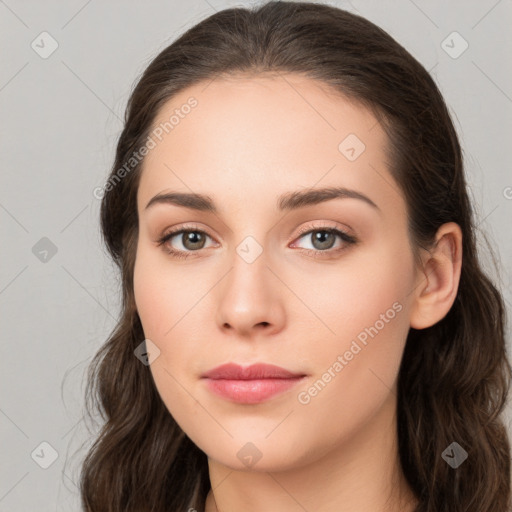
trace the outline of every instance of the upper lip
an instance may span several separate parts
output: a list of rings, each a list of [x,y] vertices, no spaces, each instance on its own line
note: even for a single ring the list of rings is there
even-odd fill
[[[305,376],[305,374],[298,373],[294,373],[276,365],[261,363],[255,364],[245,367],[239,365],[234,363],[227,363],[212,369],[202,375],[203,378],[218,379],[243,380],[266,379],[278,378],[283,379],[296,378]]]

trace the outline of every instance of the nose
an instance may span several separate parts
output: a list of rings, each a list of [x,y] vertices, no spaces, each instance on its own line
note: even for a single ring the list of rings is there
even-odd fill
[[[230,330],[233,335],[246,338],[259,334],[274,334],[282,330],[285,323],[285,310],[283,302],[283,293],[284,285],[275,275],[275,270],[269,270],[265,256],[262,254],[250,264],[236,254],[234,258],[233,266],[217,288],[217,294],[215,298],[217,307],[217,326],[227,334]]]

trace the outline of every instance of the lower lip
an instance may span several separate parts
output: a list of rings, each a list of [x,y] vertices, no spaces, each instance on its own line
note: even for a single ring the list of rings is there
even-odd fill
[[[211,379],[205,379],[207,385],[212,392],[223,397],[239,403],[254,404],[262,402],[289,389],[302,381],[304,377],[296,377],[298,378],[265,379],[243,380]]]

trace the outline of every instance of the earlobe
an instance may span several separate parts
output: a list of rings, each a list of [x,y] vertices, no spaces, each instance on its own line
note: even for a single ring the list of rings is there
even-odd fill
[[[433,248],[428,251],[423,259],[423,266],[419,271],[419,283],[415,290],[415,297],[411,311],[410,326],[416,329],[423,329],[431,326],[443,319],[452,306],[456,296],[459,284],[462,261],[462,233],[458,224],[451,222],[442,225],[438,230]]]

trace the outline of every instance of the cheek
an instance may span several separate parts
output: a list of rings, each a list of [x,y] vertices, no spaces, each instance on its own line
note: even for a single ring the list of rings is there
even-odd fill
[[[385,331],[389,332],[400,323],[408,324],[406,311],[410,301],[414,284],[413,259],[404,241],[383,243],[374,244],[369,248],[355,252],[336,265],[329,268],[323,268],[318,272],[305,272],[299,277],[288,276],[296,281],[294,288],[325,326],[325,338],[333,340],[339,349],[339,340],[349,340],[376,323],[383,333],[381,315],[384,315]],[[397,308],[402,311],[397,315]]]
[[[186,280],[182,271],[170,265],[163,250],[159,248],[147,247],[141,244],[138,249],[135,263],[133,283],[136,306],[146,337],[165,343],[166,339],[171,339],[175,325],[186,316],[191,307],[198,299],[198,295],[201,290],[191,285],[190,279]]]
[[[139,248],[134,269],[134,292],[136,306],[146,339],[150,339],[161,351],[149,367],[157,390],[170,413],[182,428],[187,428],[187,424],[194,415],[194,406],[198,405],[183,390],[188,388],[186,369],[190,368],[197,353],[193,348],[180,337],[190,337],[190,331],[185,328],[187,312],[197,299],[184,297],[185,291],[192,287],[183,287],[183,278],[170,273],[171,266],[161,264],[166,260],[153,249]]]
[[[157,345],[160,351],[159,357],[150,366],[158,389],[170,396],[177,390],[171,375],[177,377],[181,383],[189,370],[197,365],[197,354],[201,347],[199,340],[204,339],[204,328],[196,321],[198,308],[208,286],[204,284],[194,286],[194,281],[201,283],[202,278],[195,273],[192,277],[178,267],[171,265],[164,254],[152,247],[139,246],[135,263],[133,283],[136,308],[142,325],[145,337]]]
[[[159,278],[160,274],[158,266],[153,265],[150,256],[147,251],[141,250],[139,246],[137,254],[134,270],[133,286],[136,306],[143,328],[146,338],[153,339],[160,338],[164,325],[163,319],[166,317],[163,313],[169,307],[168,301],[172,301],[172,295],[165,293],[165,283]]]
[[[305,402],[310,397],[322,394],[327,402],[338,397],[346,402],[347,410],[365,410],[355,405],[382,400],[392,387],[397,375],[409,327],[409,312],[414,275],[412,258],[403,245],[389,244],[376,251],[359,252],[356,259],[344,262],[343,269],[334,268],[323,281],[324,285],[319,289],[317,279],[311,277],[302,283],[302,297],[309,297],[309,302],[323,324],[315,322],[317,332],[321,329],[324,334],[318,336],[314,351],[308,348],[312,363],[320,380],[310,394],[306,389]],[[314,332],[312,327],[307,328],[311,334],[305,337],[311,339]],[[323,392],[324,387],[331,390]]]

